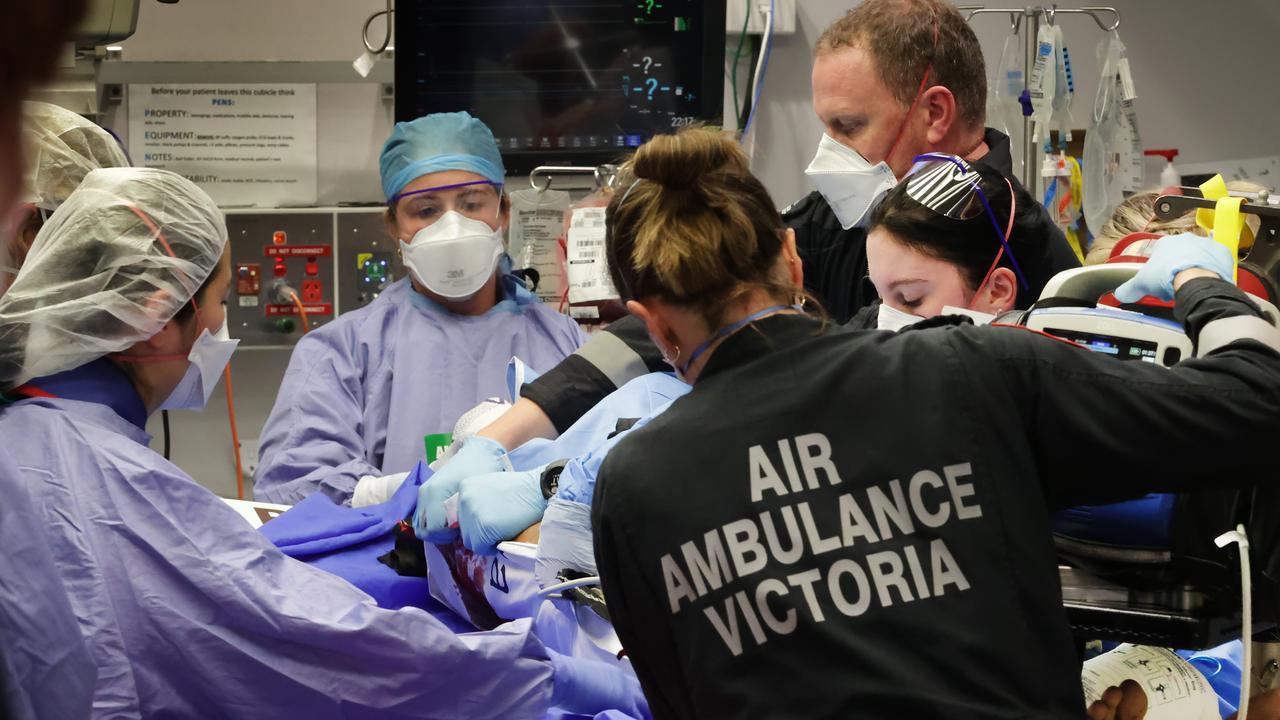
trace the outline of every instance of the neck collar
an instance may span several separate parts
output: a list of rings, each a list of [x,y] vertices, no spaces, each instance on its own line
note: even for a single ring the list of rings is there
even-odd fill
[[[106,406],[122,418],[140,429],[145,429],[148,414],[142,399],[127,376],[116,365],[105,358],[100,358],[82,366],[32,381],[14,391],[15,395],[30,397],[49,397],[93,403]]]

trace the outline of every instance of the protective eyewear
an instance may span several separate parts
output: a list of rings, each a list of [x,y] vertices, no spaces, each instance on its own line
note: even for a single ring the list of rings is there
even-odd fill
[[[393,197],[389,203],[399,215],[418,220],[429,226],[450,210],[472,219],[490,222],[500,218],[503,184],[485,180],[453,184],[402,193]]]
[[[926,153],[915,157],[913,166],[906,176],[906,195],[916,202],[945,217],[956,220],[969,220],[985,212],[991,223],[1001,247],[983,283],[990,277],[1003,255],[1007,255],[1022,288],[1027,290],[1029,286],[1008,242],[1016,210],[1016,195],[1009,180],[1005,178],[1010,194],[1010,209],[1006,227],[1002,230],[981,185],[981,176],[968,163],[956,156],[938,153]]]

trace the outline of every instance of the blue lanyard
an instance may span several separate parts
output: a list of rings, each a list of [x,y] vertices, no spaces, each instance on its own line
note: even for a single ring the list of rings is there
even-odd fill
[[[735,333],[750,324],[764,317],[791,309],[803,312],[803,308],[799,305],[775,305],[763,309],[747,316],[738,321],[717,330],[695,349],[685,363],[677,368],[682,376],[687,374],[689,367],[717,341]]]

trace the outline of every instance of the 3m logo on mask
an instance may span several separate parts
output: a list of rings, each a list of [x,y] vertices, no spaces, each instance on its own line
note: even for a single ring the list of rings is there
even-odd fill
[[[409,242],[399,241],[405,265],[416,280],[428,290],[448,300],[461,300],[471,297],[480,290],[498,267],[503,251],[501,227],[496,229],[484,222],[463,216],[451,209],[439,220],[418,231]]]
[[[789,635],[798,628],[801,611],[807,611],[807,621],[820,624],[832,616],[855,617],[970,589],[969,581],[942,535],[948,523],[982,518],[969,462],[917,471],[905,481],[895,479],[832,497],[829,489],[843,484],[826,435],[811,433],[748,448],[750,501],[776,506],[713,529],[659,559],[672,615],[697,606],[733,656],[742,654],[748,640],[762,646],[770,635]],[[776,508],[778,499],[817,494],[821,494]],[[748,579],[767,568],[772,576],[748,585]],[[713,592],[718,601],[701,602]],[[915,537],[918,529],[929,539]]]

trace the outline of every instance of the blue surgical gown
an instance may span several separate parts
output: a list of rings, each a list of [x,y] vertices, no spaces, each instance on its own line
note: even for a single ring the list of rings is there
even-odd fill
[[[42,522],[36,514],[17,468],[0,448],[0,546],[4,555],[0,563],[0,717],[16,720],[34,720],[40,718],[88,718],[96,672],[49,547]]]
[[[552,367],[576,349],[584,339],[575,321],[540,303],[507,275],[501,282],[505,298],[483,316],[457,316],[413,290],[407,278],[395,283],[369,306],[344,315],[306,335],[297,343],[275,404],[262,433],[254,493],[256,499],[293,505],[319,489],[338,503],[348,503],[358,478],[410,471],[425,455],[423,436],[451,432],[458,417],[486,398],[505,396],[506,363],[515,355],[539,371]]]
[[[510,623],[492,632],[457,635],[421,609],[385,610],[344,580],[286,557],[224,502],[148,448],[141,403],[128,381],[112,364],[101,362],[31,383],[57,397],[31,398],[0,409],[0,436],[5,439],[60,578],[97,671],[92,717],[307,718],[541,718],[552,705],[583,713],[642,704],[632,678],[614,669],[563,657],[547,648],[531,633],[529,620]],[[25,626],[5,645],[23,647],[41,641],[48,628]]]
[[[648,374],[632,379],[600,401],[554,440],[538,438],[529,441],[509,453],[510,460],[515,470],[532,470],[559,459],[579,458],[601,449],[611,435],[615,435],[619,420],[636,420],[657,415],[673,401],[690,391],[691,387],[670,373],[657,372]],[[563,477],[559,486],[564,487]]]

